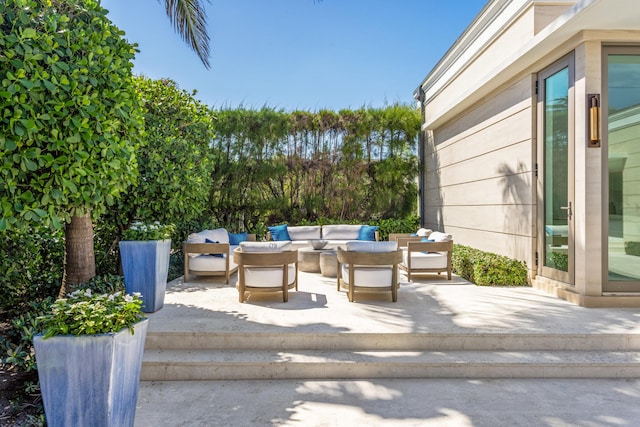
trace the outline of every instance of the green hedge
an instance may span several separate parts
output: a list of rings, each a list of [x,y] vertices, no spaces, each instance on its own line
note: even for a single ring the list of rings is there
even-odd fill
[[[480,286],[528,286],[528,271],[525,263],[503,256],[460,245],[454,245],[453,257],[452,261],[453,267],[453,272],[461,277],[474,283]]]

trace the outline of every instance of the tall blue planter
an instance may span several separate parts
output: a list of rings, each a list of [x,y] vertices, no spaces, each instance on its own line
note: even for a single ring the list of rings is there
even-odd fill
[[[125,281],[126,292],[130,294],[137,292],[142,294],[142,311],[148,313],[155,312],[163,307],[168,273],[171,244],[171,239],[153,241],[120,241],[119,245]]]
[[[90,426],[101,427],[117,427],[134,425],[142,359],[148,324],[148,318],[134,324],[134,335],[126,328],[116,333],[77,336],[63,335],[43,339],[42,334],[34,336],[34,343],[39,379],[48,427]]]

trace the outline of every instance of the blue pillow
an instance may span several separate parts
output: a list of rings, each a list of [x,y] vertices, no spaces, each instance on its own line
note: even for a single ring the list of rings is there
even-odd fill
[[[229,244],[232,245],[239,245],[241,241],[242,242],[244,241],[248,241],[248,234],[247,232],[243,232],[241,233],[228,233],[229,237]]]
[[[431,239],[427,239],[427,237],[423,237],[421,240],[421,242],[435,242],[435,240]],[[428,254],[431,252],[425,251],[421,253]]]
[[[268,228],[274,241],[286,241],[291,240],[290,236],[289,236],[287,228],[287,224],[281,224],[283,225],[273,226],[268,226]]]
[[[373,241],[377,240],[375,238],[375,233],[378,229],[380,227],[376,226],[363,225],[360,229],[358,235],[357,240]]]
[[[224,256],[224,254],[205,254],[210,256],[223,258]],[[205,243],[220,243],[217,241],[213,241],[207,238],[205,239]]]

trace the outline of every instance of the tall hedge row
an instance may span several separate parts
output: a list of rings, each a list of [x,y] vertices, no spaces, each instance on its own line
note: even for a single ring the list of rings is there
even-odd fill
[[[415,152],[420,122],[418,111],[408,106],[394,105],[387,108],[313,112],[303,111],[285,112],[266,107],[260,110],[230,109],[215,112],[215,131],[214,148],[218,158],[212,178],[211,213],[223,224],[244,223],[248,228],[260,221],[271,223],[281,221],[297,222],[329,218],[348,220],[362,220],[405,217],[416,212],[418,160]]]

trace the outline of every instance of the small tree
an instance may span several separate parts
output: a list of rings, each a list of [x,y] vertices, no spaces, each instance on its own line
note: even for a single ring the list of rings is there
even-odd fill
[[[137,167],[135,154],[143,124],[139,101],[132,82],[132,70],[135,47],[124,40],[124,33],[112,24],[98,0],[3,0],[0,4],[0,148],[0,231],[40,222],[55,228],[66,226],[65,266],[67,282],[81,284],[95,275],[91,214],[99,214],[119,196],[135,179]]]

